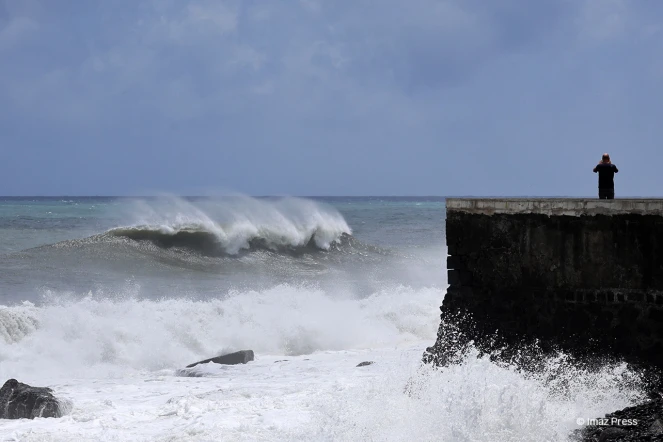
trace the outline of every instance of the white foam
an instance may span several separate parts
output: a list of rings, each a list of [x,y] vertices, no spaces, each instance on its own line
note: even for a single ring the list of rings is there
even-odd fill
[[[154,200],[135,200],[127,217],[131,220],[130,228],[143,229],[153,229],[170,235],[185,230],[202,230],[215,235],[221,247],[229,254],[236,254],[242,249],[248,249],[250,240],[263,239],[267,245],[275,248],[284,246],[297,247],[305,246],[312,238],[318,247],[327,249],[344,234],[351,234],[352,231],[341,214],[334,208],[328,205],[310,200],[290,197],[275,200],[259,199],[242,196],[235,196],[221,201],[207,200],[194,203],[175,197],[166,197]]]
[[[367,440],[494,440],[507,441],[564,440],[580,418],[594,418],[632,404],[641,396],[628,380],[635,377],[623,366],[607,367],[596,374],[564,365],[552,358],[541,376],[528,375],[471,355],[465,363],[440,370],[420,366],[422,352],[434,342],[443,290],[435,288],[415,289],[404,287],[386,288],[365,299],[355,299],[352,294],[302,286],[280,285],[264,291],[233,292],[228,298],[203,302],[175,299],[155,301],[92,296],[77,301],[63,294],[52,294],[50,303],[40,306],[28,304],[0,309],[0,318],[19,318],[27,324],[37,324],[33,329],[16,327],[0,345],[0,377],[53,388],[56,395],[72,406],[63,418],[7,421],[0,428],[0,440],[41,441],[100,441],[315,440],[344,441]],[[205,377],[177,377],[177,370],[189,363],[227,351],[250,348],[256,351],[256,361],[240,366],[203,365],[196,370]],[[369,359],[375,364],[357,368],[358,363]]]
[[[315,423],[309,426],[317,429],[312,438],[318,440],[380,440],[391,441],[414,440],[472,440],[499,441],[566,440],[572,430],[578,428],[577,419],[598,417],[629,405],[641,398],[641,392],[626,385],[626,380],[635,376],[623,365],[606,368],[595,374],[571,366],[559,371],[552,361],[547,371],[537,376],[520,372],[512,368],[499,367],[485,358],[477,358],[476,351],[462,364],[438,370],[412,365],[407,369],[404,364],[395,363],[381,375],[362,383],[358,387],[330,397],[329,402],[319,405]],[[549,377],[553,370],[556,376]]]
[[[440,304],[444,293],[437,288],[415,289],[399,286],[382,290],[365,299],[355,299],[351,293],[329,292],[316,288],[283,284],[264,291],[231,292],[227,298],[197,301],[183,299],[145,300],[90,296],[77,300],[62,294],[52,294],[50,303],[39,307],[31,306],[6,307],[0,311],[0,318],[14,318],[4,323],[18,322],[39,325],[29,329],[14,326],[0,344],[0,377],[34,377],[46,380],[59,376],[93,377],[122,376],[136,372],[180,368],[192,362],[239,349],[253,349],[257,354],[290,355],[308,354],[316,351],[370,348],[409,342],[422,339],[434,340],[439,320],[436,306]]]
[[[497,367],[486,359],[470,358],[466,363],[440,371],[421,369],[418,362],[423,348],[429,342],[425,341],[399,348],[324,352],[292,357],[260,356],[248,365],[208,367],[211,377],[199,378],[174,377],[168,373],[156,373],[112,379],[67,380],[51,384],[56,393],[72,399],[74,406],[69,415],[59,419],[44,419],[2,422],[0,440],[43,441],[133,441],[286,440],[311,441],[404,440],[497,441],[565,440],[579,417],[594,417],[629,405],[637,396],[637,392],[621,389],[620,381],[626,373],[623,367],[594,374],[572,369],[560,374],[556,383],[526,376],[511,369]],[[357,364],[365,360],[376,361],[373,365],[357,368]],[[559,385],[564,383],[567,387],[560,392]]]
[[[38,327],[37,310],[33,303],[25,302],[21,305],[12,307],[0,306],[0,338],[8,343],[14,343],[19,341],[29,334],[35,331]]]

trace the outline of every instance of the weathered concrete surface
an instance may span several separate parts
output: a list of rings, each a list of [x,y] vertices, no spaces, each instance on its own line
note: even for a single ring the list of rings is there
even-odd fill
[[[456,344],[474,340],[479,350],[492,351],[505,345],[513,347],[537,340],[544,350],[557,346],[577,353],[610,354],[632,361],[663,367],[663,200],[501,199],[448,199],[447,204],[448,290],[442,305],[442,322],[435,345],[424,358],[441,364],[452,350],[451,339],[457,339]]]
[[[504,198],[496,199],[474,198],[447,198],[446,203],[447,211],[459,211],[468,213],[489,215],[496,214],[532,214],[577,216],[602,214],[607,215],[624,214],[663,215],[663,199],[623,199],[609,200],[587,199],[559,198],[528,199],[524,198]]]

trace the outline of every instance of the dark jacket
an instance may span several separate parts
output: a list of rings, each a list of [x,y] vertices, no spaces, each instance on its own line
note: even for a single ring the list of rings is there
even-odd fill
[[[593,170],[594,172],[599,174],[598,187],[600,189],[607,189],[614,190],[614,174],[618,172],[618,168],[614,164],[610,163],[599,163]]]

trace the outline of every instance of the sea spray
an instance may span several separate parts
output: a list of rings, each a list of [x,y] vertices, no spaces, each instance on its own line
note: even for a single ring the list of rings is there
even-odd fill
[[[645,393],[638,387],[640,374],[631,370],[624,364],[608,365],[593,371],[567,364],[560,370],[558,357],[551,357],[546,364],[548,368],[538,373],[531,373],[512,367],[495,364],[488,355],[482,356],[472,348],[463,362],[442,368],[403,363],[390,364],[379,376],[316,403],[314,422],[310,424],[311,431],[303,431],[289,439],[294,440],[310,439],[329,441],[375,440],[386,441],[419,440],[466,441],[566,441],[572,430],[578,428],[578,417],[601,415],[607,411],[621,408],[639,402]]]
[[[117,374],[139,371],[174,370],[194,361],[226,352],[246,348],[254,349],[257,355],[301,355],[321,351],[333,351],[389,345],[434,338],[438,314],[434,306],[442,296],[441,290],[436,288],[413,289],[402,285],[387,288],[359,300],[351,292],[328,292],[318,288],[284,284],[262,291],[233,291],[226,298],[201,301],[174,299],[153,300],[89,295],[81,299],[74,294],[50,294],[48,303],[25,311],[25,306],[5,307],[4,312],[16,312],[14,316],[29,315],[25,321],[39,325],[26,332],[20,330],[0,341],[0,376],[11,377],[18,373],[39,373],[45,363],[51,375],[99,376],[105,372]]]
[[[271,249],[304,247],[311,243],[322,249],[327,249],[344,234],[349,235],[353,232],[340,213],[333,207],[314,201],[296,198],[262,199],[235,196],[217,200],[205,200],[196,204],[176,197],[161,198],[154,200],[138,200],[134,202],[134,210],[130,216],[135,222],[131,225],[112,229],[109,234],[138,240],[143,239],[165,244],[198,244],[202,242],[215,243],[221,252],[232,255],[258,242]]]
[[[73,204],[48,201],[26,201],[9,208],[2,225],[12,253],[0,255],[4,334],[0,338],[0,375],[47,387],[72,400],[71,413],[61,419],[2,423],[0,439],[33,441],[110,440],[564,440],[578,417],[597,417],[632,403],[639,395],[639,376],[620,365],[607,365],[590,371],[557,359],[546,360],[538,373],[529,374],[514,366],[495,363],[470,348],[460,364],[439,370],[420,363],[423,350],[434,343],[446,284],[443,198],[420,204],[421,200],[374,198],[329,199],[351,230],[328,228],[330,232],[342,231],[339,241],[295,248],[297,253],[243,245],[251,235],[239,235],[221,256],[210,257],[190,249],[160,247],[150,240],[138,240],[104,233],[116,227],[163,229],[165,235],[184,225],[202,226],[211,233],[219,225],[250,233],[255,225],[279,226],[283,220],[263,209],[279,199],[248,200],[233,218],[223,206],[229,199],[184,201],[83,198]],[[287,232],[285,244],[303,244],[297,238],[309,238],[310,226],[333,226],[323,203],[294,201],[297,210],[279,209],[288,221],[274,231]],[[205,367],[204,378],[175,377],[177,368],[228,351],[246,348],[256,350],[256,360],[240,367]],[[292,233],[286,225],[303,226],[301,235]],[[356,368],[361,361],[375,361],[371,366]]]
[[[20,305],[11,307],[4,306],[0,306],[0,340],[9,343],[14,343],[20,341],[27,335],[31,334],[38,328],[39,322],[37,318],[37,309],[33,303],[26,301]]]

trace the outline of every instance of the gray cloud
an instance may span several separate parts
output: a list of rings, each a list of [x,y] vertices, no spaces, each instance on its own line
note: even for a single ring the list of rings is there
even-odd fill
[[[64,2],[4,0],[0,9],[0,142],[13,152],[1,167],[0,186],[15,193],[119,193],[159,190],[186,192],[199,187],[224,187],[251,193],[342,194],[411,194],[522,193],[523,183],[537,183],[530,192],[542,194],[587,194],[593,192],[593,176],[585,177],[586,166],[577,169],[574,180],[558,180],[552,171],[533,172],[531,162],[547,161],[551,149],[563,162],[595,161],[596,151],[622,149],[633,139],[644,153],[654,152],[661,112],[663,65],[660,59],[663,8],[646,1],[594,0],[505,0],[486,2],[477,0],[355,1],[341,2],[310,0],[295,2],[223,1],[72,1]],[[28,175],[30,161],[44,161],[36,180]],[[633,183],[631,192],[644,192],[647,188]]]

